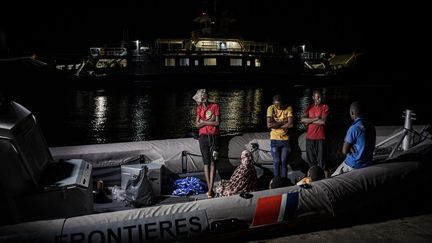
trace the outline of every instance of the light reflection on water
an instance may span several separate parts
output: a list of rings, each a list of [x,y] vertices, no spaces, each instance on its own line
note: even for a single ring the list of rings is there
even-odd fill
[[[58,102],[64,112],[55,119],[43,118],[38,120],[51,122],[41,124],[50,146],[57,146],[102,143],[123,142],[185,137],[197,130],[194,126],[196,105],[192,97],[198,88],[206,87],[163,87],[131,86],[123,88],[114,88],[102,90],[68,90]],[[220,87],[216,88],[208,88],[210,101],[219,102],[221,110],[221,133],[232,133],[254,131],[269,131],[266,127],[266,109],[271,103],[273,94],[281,93],[287,96],[289,104],[293,106],[297,130],[303,131],[304,127],[298,121],[305,107],[312,102],[311,97],[313,89],[305,87],[296,88],[288,87],[263,87],[243,88]],[[402,124],[400,117],[402,110],[406,108],[406,102],[397,100],[390,100],[380,97],[384,89],[363,89],[337,88],[323,88],[323,100],[330,105],[329,123],[342,124],[340,128],[345,129],[344,125],[349,124],[348,108],[351,101],[366,94],[372,106],[372,115],[376,121],[387,124]],[[417,94],[412,97],[411,106],[420,117],[423,103],[418,97],[423,97]],[[395,94],[406,92],[403,88]],[[386,113],[382,112],[382,107],[386,107]]]
[[[132,116],[133,116],[131,129],[133,132],[132,140],[135,141],[140,141],[145,140],[147,130],[149,126],[148,121],[148,119],[147,119],[150,115],[149,99],[148,94],[146,94],[142,97],[136,97],[135,100],[134,104],[132,106]]]
[[[230,92],[222,92],[219,98],[218,104],[220,104],[221,112],[221,131],[230,132],[234,132],[239,131],[239,128],[252,129],[254,125],[258,124],[262,113],[263,112],[261,108],[263,104],[261,99],[255,99],[256,96],[260,97],[263,95],[261,89],[253,90],[249,89],[247,90],[233,90]],[[210,97],[212,94],[210,92]],[[255,95],[251,95],[255,93]]]
[[[75,144],[109,143],[113,142],[136,141],[170,138],[189,137],[191,132],[196,131],[194,126],[196,103],[191,99],[197,89],[177,90],[139,87],[135,89],[86,91],[74,91],[73,96],[73,102],[66,102],[69,106],[68,116],[64,118],[68,131],[77,131],[71,136],[80,141]],[[216,102],[220,104],[221,112],[221,133],[234,133],[249,130],[259,130],[262,126],[263,107],[268,104],[263,104],[263,89],[258,88],[254,89],[235,89],[231,90],[217,89],[208,89],[211,102]]]
[[[94,105],[95,109],[94,110],[93,123],[92,127],[95,132],[103,131],[105,129],[105,125],[107,118],[108,107],[107,106],[107,97],[105,96],[98,96],[94,98]],[[104,142],[104,138],[100,138],[100,142]]]

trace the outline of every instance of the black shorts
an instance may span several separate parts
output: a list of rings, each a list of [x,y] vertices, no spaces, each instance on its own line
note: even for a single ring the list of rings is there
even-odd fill
[[[325,139],[315,140],[310,139],[306,139],[306,153],[308,161],[309,166],[319,165],[322,169],[327,169],[326,166],[326,144]]]
[[[203,163],[207,165],[208,164],[213,160],[212,157],[213,151],[217,152],[219,148],[218,140],[218,135],[200,135],[199,139],[199,143],[203,161]]]

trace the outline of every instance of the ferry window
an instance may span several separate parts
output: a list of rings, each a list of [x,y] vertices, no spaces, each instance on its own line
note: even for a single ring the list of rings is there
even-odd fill
[[[214,66],[218,65],[216,63],[216,58],[204,58],[204,66]]]
[[[182,44],[180,43],[172,43],[171,46],[170,50],[177,50],[182,49]]]
[[[255,67],[260,67],[261,66],[261,62],[260,59],[255,59]]]
[[[274,51],[273,46],[268,46],[267,48],[267,52],[274,53]]]
[[[175,66],[175,58],[165,58],[165,66]]]
[[[199,60],[195,60],[194,63],[195,66],[199,66]]]
[[[169,45],[166,43],[161,43],[160,45],[160,49],[163,50],[169,50]]]
[[[239,43],[238,42],[230,41],[226,43],[228,44],[227,45],[229,49],[241,49],[241,47]]]
[[[179,61],[179,65],[182,66],[189,66],[189,58],[180,58]]]
[[[215,41],[200,41],[197,43],[197,47],[199,47],[204,50],[217,50],[218,48],[218,43]]]
[[[246,64],[247,66],[251,66],[251,61],[249,60],[248,59]]]
[[[231,58],[230,61],[230,66],[242,66],[242,59],[236,58]]]

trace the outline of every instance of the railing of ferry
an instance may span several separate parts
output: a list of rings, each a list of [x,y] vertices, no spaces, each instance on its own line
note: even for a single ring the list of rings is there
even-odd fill
[[[241,45],[245,48],[246,51],[253,52],[273,53],[275,53],[279,51],[279,45],[275,43],[260,42],[248,41],[241,41]]]
[[[238,50],[236,51],[230,51],[208,50],[197,50],[193,51],[187,50],[177,50],[175,51],[161,51],[157,52],[161,55],[176,56],[187,56],[191,55],[208,56],[261,56],[259,57],[266,56],[273,56],[278,54],[278,53],[252,52],[247,52]],[[286,53],[279,53],[281,55],[288,56],[290,56]]]
[[[106,55],[111,56],[125,56],[127,55],[127,51],[126,48],[107,48],[105,52],[106,52]]]
[[[270,55],[283,54],[287,55],[292,53],[285,52],[275,51],[272,49],[266,50],[268,51],[258,50],[249,49],[233,48],[228,48],[224,49],[216,48],[204,47],[200,47],[193,50],[183,48],[181,49],[157,49],[156,53],[163,54],[174,54],[178,53],[179,55],[183,55],[192,53],[196,53],[202,55],[206,55],[204,54],[210,53],[214,55],[222,55],[241,54]]]
[[[307,60],[317,60],[324,59],[326,55],[325,53],[315,52],[303,52],[305,53],[301,53],[301,58]]]
[[[92,56],[126,56],[127,54],[127,49],[122,47],[114,47],[110,48],[90,48],[90,52]]]

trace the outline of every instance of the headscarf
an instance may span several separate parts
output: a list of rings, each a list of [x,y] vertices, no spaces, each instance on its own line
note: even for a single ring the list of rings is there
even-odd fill
[[[228,196],[241,193],[242,192],[249,192],[254,190],[255,188],[257,177],[255,168],[253,164],[253,160],[252,155],[248,150],[244,150],[241,155],[241,163],[235,170],[231,177],[229,181],[222,180],[220,184],[216,187],[216,196],[221,197]]]

